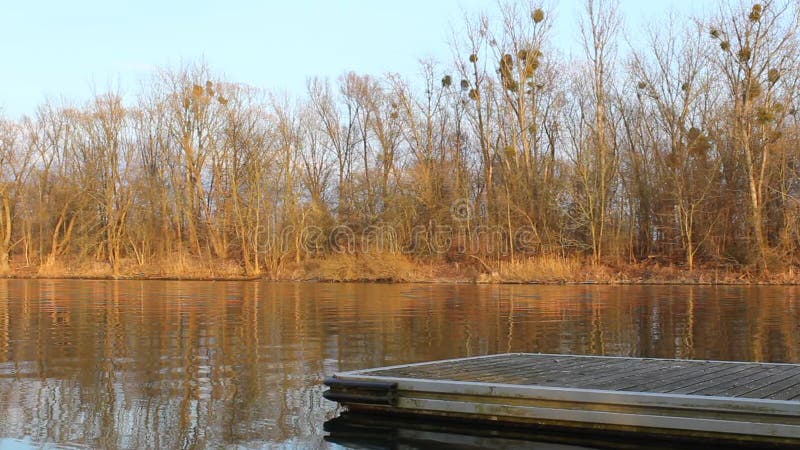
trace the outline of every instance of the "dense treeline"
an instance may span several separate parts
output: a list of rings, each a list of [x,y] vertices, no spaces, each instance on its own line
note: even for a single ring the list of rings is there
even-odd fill
[[[336,80],[311,79],[303,96],[292,100],[255,88],[218,79],[203,64],[156,73],[133,104],[124,104],[119,94],[105,92],[81,107],[50,101],[27,118],[0,121],[0,272],[12,270],[11,262],[43,271],[85,261],[102,262],[114,274],[156,263],[182,264],[189,259],[227,261],[247,273],[281,277],[288,266],[344,253],[405,254],[418,260],[452,262],[492,271],[498,261],[522,261],[533,255],[578,256],[597,264],[621,264],[654,259],[693,270],[697,264],[762,272],[789,270],[798,260],[800,169],[798,106],[800,102],[799,8],[796,2],[771,1],[720,5],[716,15],[699,18],[671,17],[647,30],[623,34],[621,18],[612,2],[588,2],[582,18],[579,56],[565,57],[555,49],[551,32],[551,12],[519,2],[501,6],[493,20],[481,15],[469,21],[453,43],[455,62],[449,66],[423,62],[420,80],[348,73]]]

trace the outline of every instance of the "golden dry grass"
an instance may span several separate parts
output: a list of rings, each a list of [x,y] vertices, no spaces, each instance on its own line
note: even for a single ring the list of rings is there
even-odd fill
[[[305,266],[305,277],[322,281],[390,281],[394,282],[409,281],[419,281],[425,278],[419,271],[419,266],[403,255],[391,253],[367,253],[365,254],[342,254],[332,255],[325,258],[308,262]]]
[[[584,258],[577,256],[542,255],[514,261],[481,261],[481,265],[414,259],[402,254],[372,252],[358,255],[347,254],[333,255],[283,266],[279,274],[264,270],[261,274],[247,274],[237,261],[174,255],[140,265],[132,258],[121,261],[118,277],[144,279],[224,279],[237,280],[263,277],[273,280],[312,280],[338,282],[369,281],[398,282],[424,282],[533,283],[577,283],[590,282],[614,284],[623,283],[666,284],[800,284],[800,272],[792,266],[784,270],[775,270],[759,276],[744,269],[721,268],[711,265],[698,267],[691,272],[679,265],[657,263],[650,261],[625,264],[592,264]],[[61,259],[49,265],[29,265],[20,260],[12,261],[12,270],[0,277],[41,278],[114,278],[110,265],[105,262],[91,260]]]
[[[197,278],[238,278],[244,276],[244,271],[237,263],[229,260],[217,260],[175,255],[174,257],[143,266],[139,266],[140,272],[152,276],[164,277]]]
[[[49,264],[39,266],[36,275],[42,277],[73,277],[100,278],[109,277],[113,274],[111,268],[108,264],[96,261],[67,261],[57,260]]]
[[[125,259],[121,261],[118,276],[122,278],[142,278],[223,279],[229,278],[234,279],[241,278],[245,275],[242,267],[234,261],[172,255],[161,260],[148,262],[142,265],[136,263],[135,259]],[[113,273],[111,267],[107,262],[91,261],[58,260],[50,264],[39,266],[35,273],[36,277],[55,278],[113,278]]]
[[[490,278],[497,279],[490,281],[505,282],[522,282],[553,283],[573,281],[582,281],[586,278],[585,263],[576,257],[567,257],[544,255],[511,262],[501,262],[496,273]]]

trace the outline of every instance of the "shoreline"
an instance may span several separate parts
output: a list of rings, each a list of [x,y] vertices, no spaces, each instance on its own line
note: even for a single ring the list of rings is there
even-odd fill
[[[792,266],[764,274],[753,273],[746,267],[722,267],[710,264],[696,266],[692,271],[678,265],[650,260],[625,263],[608,262],[593,264],[584,258],[543,255],[510,261],[498,260],[476,262],[471,260],[445,261],[418,259],[391,253],[367,253],[352,255],[334,255],[283,264],[276,268],[261,267],[261,273],[249,274],[236,261],[193,258],[186,258],[182,264],[175,264],[166,258],[141,265],[126,259],[115,276],[108,264],[96,261],[67,260],[45,267],[25,264],[19,260],[10,270],[0,274],[0,279],[79,280],[196,281],[264,281],[275,282],[362,283],[469,284],[566,285],[659,285],[733,286],[766,285],[787,286],[800,285],[800,271]]]
[[[42,280],[107,281],[183,281],[206,282],[248,282],[293,283],[346,284],[416,284],[423,285],[427,284],[438,285],[530,285],[553,286],[706,286],[800,286],[800,281],[779,281],[761,280],[739,281],[730,280],[710,281],[670,280],[595,280],[531,281],[498,280],[486,281],[457,278],[439,278],[408,280],[374,279],[351,279],[343,280],[308,278],[272,278],[265,276],[157,276],[140,276],[122,275],[118,276],[70,275],[0,274],[0,280]]]

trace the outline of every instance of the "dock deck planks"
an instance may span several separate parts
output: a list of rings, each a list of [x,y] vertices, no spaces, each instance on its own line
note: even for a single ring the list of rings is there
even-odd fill
[[[329,388],[325,396],[354,410],[378,411],[385,413],[517,425],[580,429],[593,432],[619,432],[694,439],[720,439],[748,443],[800,444],[800,365],[793,364],[687,360],[511,353],[378,368],[339,373],[325,381]],[[360,388],[358,383],[366,383],[369,388]]]

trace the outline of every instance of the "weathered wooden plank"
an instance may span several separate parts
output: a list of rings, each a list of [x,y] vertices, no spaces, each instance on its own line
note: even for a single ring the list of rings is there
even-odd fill
[[[460,376],[468,374],[474,375],[478,375],[490,373],[501,373],[508,367],[516,362],[516,358],[511,357],[505,358],[487,358],[479,365],[472,366],[460,365],[455,366],[455,371],[453,373]]]
[[[412,365],[375,371],[376,374],[392,374],[395,376],[444,378],[451,375],[455,375],[467,372],[474,372],[482,369],[496,367],[502,360],[514,360],[510,356],[504,355],[493,355],[485,357],[479,357],[469,360],[460,360],[438,363],[431,363]]]
[[[662,380],[658,380],[654,381],[648,385],[637,388],[645,391],[665,393],[674,389],[678,389],[711,380],[715,380],[718,377],[733,373],[734,374],[748,368],[746,367],[738,367],[725,364],[716,364],[718,365],[707,366],[698,370],[688,370],[683,373],[677,372]]]
[[[797,371],[792,371],[782,379],[778,380],[760,388],[748,392],[743,395],[744,397],[753,398],[770,398],[775,394],[786,389],[794,386],[796,387],[800,387],[800,373]]]
[[[706,395],[717,395],[728,390],[738,388],[744,385],[756,386],[764,379],[780,372],[780,369],[772,367],[767,368],[763,368],[755,366],[747,366],[745,370],[741,371],[738,376],[723,383],[719,383],[715,386],[707,387],[705,390]]]
[[[644,390],[654,392],[694,393],[700,395],[714,395],[719,388],[749,386],[748,392],[765,387],[752,383],[774,373],[770,372],[786,366],[772,364],[624,358],[586,356],[540,355],[509,354],[494,356],[373,371],[377,375],[386,375],[413,378],[448,379],[514,384],[528,384],[616,390]],[[774,378],[782,378],[776,374]]]
[[[688,382],[694,384],[710,378],[721,376],[742,369],[722,364],[709,364],[701,366],[696,366],[688,365],[677,365],[653,374],[647,377],[639,377],[635,379],[631,379],[627,385],[618,387],[617,390],[632,391],[636,391],[643,390],[655,392],[665,392],[678,386],[683,385]]]
[[[734,367],[729,370],[713,373],[703,377],[689,378],[683,383],[673,385],[663,391],[669,393],[691,394],[704,395],[714,395],[714,390],[724,386],[729,386],[737,380],[743,377],[748,377],[765,369],[749,366],[742,366],[740,367]]]
[[[792,387],[782,374],[794,366],[777,364],[648,359],[583,356],[508,354],[501,355],[380,369],[369,371],[376,375],[398,376],[412,378],[448,379],[513,384],[528,384],[614,390],[634,390],[641,389],[651,392],[691,393],[701,395],[716,395],[720,389],[737,388],[737,395],[745,395],[749,392],[767,388],[757,382],[785,381],[772,392],[764,392],[773,396]]]
[[[579,371],[573,371],[568,378],[564,380],[573,383],[579,383],[584,380],[591,380],[598,381],[613,377],[622,374],[629,374],[633,371],[644,371],[653,370],[656,364],[651,360],[645,360],[635,365],[631,365],[631,362],[621,358],[609,358],[601,360],[599,364],[589,364],[583,365]]]
[[[769,399],[778,400],[785,400],[800,401],[800,382],[799,384],[792,386],[787,387],[773,394],[768,397]]]
[[[500,420],[516,423],[549,423],[593,430],[606,429],[618,432],[653,432],[715,439],[721,436],[739,441],[800,445],[800,401],[790,400],[800,397],[800,365],[733,362],[525,354],[510,354],[497,356],[414,364],[357,371],[335,375],[349,381],[348,390],[330,396],[352,406],[361,399],[368,403],[363,407],[403,413],[493,421]],[[372,391],[360,392],[358,386],[362,381],[368,386],[396,386],[396,390],[379,395]],[[371,399],[378,397],[385,401],[379,404]],[[330,382],[332,391],[338,383]]]
[[[571,361],[555,360],[551,361],[531,359],[522,363],[517,363],[504,371],[498,381],[507,384],[546,384],[548,379],[563,380],[564,376],[568,374],[577,374],[590,373],[595,368],[603,365],[603,361],[593,361],[587,362],[579,360]]]
[[[592,388],[620,389],[630,384],[634,380],[648,380],[652,382],[671,376],[676,368],[668,365],[661,361],[654,360],[650,360],[627,366],[616,372],[579,381],[591,384]]]
[[[678,379],[652,387],[661,392],[677,392],[683,390],[687,390],[702,389],[701,385],[707,389],[715,387],[725,380],[732,379],[736,379],[763,371],[765,369],[752,366],[743,365],[741,366],[728,366],[718,367],[703,374],[688,374],[682,379]]]
[[[537,373],[535,377],[529,376],[522,379],[528,384],[535,384],[569,386],[580,386],[585,385],[587,381],[596,382],[604,381],[611,378],[616,378],[628,374],[632,371],[638,371],[651,370],[651,367],[642,367],[630,368],[626,362],[621,360],[612,361],[608,360],[599,360],[584,363],[569,367],[562,368],[555,370],[544,371]]]
[[[577,367],[589,365],[599,365],[608,364],[602,360],[577,361],[573,359],[561,357],[555,358],[550,358],[506,358],[502,359],[496,358],[482,358],[480,364],[467,364],[460,362],[440,366],[430,365],[416,367],[391,369],[371,372],[376,375],[409,376],[423,376],[438,379],[451,379],[481,378],[488,375],[500,377],[506,376],[521,375],[527,378],[532,375],[539,374],[550,376],[561,371],[567,372]],[[499,379],[497,381],[508,382]]]
[[[608,370],[608,364],[602,361],[592,361],[585,363],[582,362],[578,364],[548,368],[546,363],[538,363],[545,369],[534,371],[526,372],[517,368],[511,372],[519,378],[519,383],[526,384],[545,384],[543,385],[556,384],[560,385],[569,384],[575,378],[593,374],[601,373]],[[512,377],[509,377],[506,382],[510,382]]]
[[[525,384],[544,384],[555,383],[560,385],[575,383],[575,379],[590,376],[595,376],[611,369],[606,361],[598,360],[594,361],[590,360],[579,360],[575,364],[559,366],[549,370],[545,364],[540,364],[543,368],[534,372],[526,373],[521,373],[521,382]]]
[[[529,368],[527,374],[531,375],[546,374],[554,372],[566,372],[576,370],[583,368],[600,366],[606,363],[602,359],[579,358],[552,358],[531,358],[519,359],[516,363],[516,368]]]
[[[664,384],[663,379],[671,380],[677,378],[680,374],[684,374],[680,379],[685,379],[690,373],[704,374],[708,372],[708,365],[694,367],[690,365],[658,360],[641,360],[607,374],[595,374],[575,381],[575,387],[588,386],[594,389],[607,389],[622,390],[634,385],[645,385]]]
[[[780,379],[787,374],[792,372],[792,369],[780,368],[768,368],[750,376],[741,378],[727,384],[727,386],[721,385],[712,389],[707,389],[709,395],[714,395],[730,397],[737,397],[762,387]]]
[[[564,402],[573,404],[594,403],[609,405],[657,407],[673,410],[688,409],[694,411],[723,411],[735,405],[735,412],[788,417],[800,425],[797,402],[754,399],[739,399],[705,396],[692,396],[676,394],[666,394],[635,392],[622,392],[538,386],[497,384],[470,382],[458,382],[439,380],[396,379],[389,377],[377,377],[365,375],[338,374],[342,377],[370,382],[397,382],[398,389],[421,395],[425,393],[429,395],[455,395],[462,399],[476,397],[531,399],[553,402]]]

